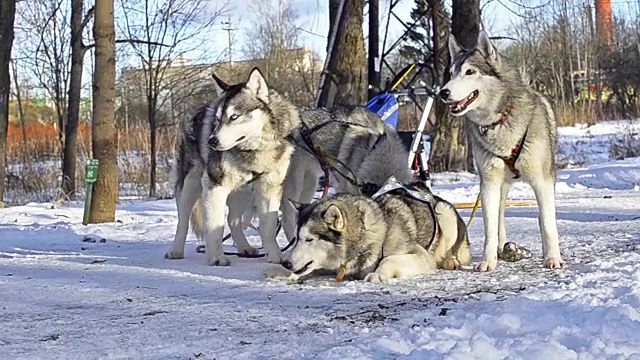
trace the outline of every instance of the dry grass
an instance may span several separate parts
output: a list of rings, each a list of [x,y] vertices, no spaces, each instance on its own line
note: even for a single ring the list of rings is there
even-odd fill
[[[62,152],[57,129],[49,124],[33,123],[25,127],[27,142],[23,141],[23,130],[21,126],[13,124],[9,127],[7,159],[8,163],[8,175],[6,181],[6,202],[10,205],[17,205],[32,202],[45,202],[58,200],[62,196],[61,188],[62,172],[61,174]],[[119,129],[119,142],[120,196],[133,197],[145,197],[149,194],[150,160],[149,131],[145,128],[130,128],[129,130]],[[161,198],[170,195],[167,185],[175,146],[177,127],[167,127],[158,130],[157,181],[157,193]],[[76,185],[79,199],[84,193],[84,166],[90,155],[91,130],[89,124],[81,124],[78,133],[78,143]]]
[[[640,157],[640,134],[631,126],[629,126],[624,134],[612,137],[609,149],[609,154],[612,159],[617,160],[621,160],[634,157]]]
[[[22,204],[35,201],[42,202],[57,200],[61,194],[61,149],[57,130],[53,125],[33,123],[24,128],[27,142],[23,142],[23,129],[19,125],[10,124],[8,136],[8,175],[6,181],[6,199],[8,204]],[[135,197],[147,197],[149,193],[150,154],[149,129],[142,126],[119,130],[120,196]],[[161,197],[169,196],[172,192],[168,188],[170,169],[177,138],[177,126],[158,128],[157,151],[157,194]],[[640,156],[640,135],[630,127],[628,133],[613,137],[609,146],[610,158],[617,159]],[[78,152],[76,182],[79,199],[84,192],[84,166],[91,153],[90,143],[91,137],[90,125],[84,123],[79,127],[78,138]],[[595,109],[586,105],[573,107],[569,106],[556,108],[560,119],[559,126],[570,126],[580,123],[594,124],[596,118]],[[401,126],[408,127],[418,122],[420,114],[408,105],[401,112]],[[584,163],[588,157],[577,149],[568,149],[567,157],[573,165]],[[558,166],[563,167],[562,160]]]
[[[597,123],[597,113],[595,107],[587,104],[586,104],[572,106],[568,105],[561,105],[556,107],[555,110],[558,120],[558,126],[562,127],[567,126],[574,126],[577,124],[586,124],[590,126]]]

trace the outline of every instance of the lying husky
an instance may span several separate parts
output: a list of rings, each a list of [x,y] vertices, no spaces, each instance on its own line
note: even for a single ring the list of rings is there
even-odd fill
[[[496,268],[498,258],[506,242],[505,203],[511,184],[520,178],[532,186],[540,210],[539,221],[543,244],[544,266],[553,269],[563,268],[566,262],[561,258],[556,220],[555,193],[556,172],[555,157],[557,131],[555,115],[548,101],[524,82],[518,71],[506,65],[483,30],[478,39],[476,48],[471,50],[461,48],[452,36],[449,40],[449,49],[451,57],[451,80],[441,89],[440,96],[449,106],[453,116],[464,116],[472,124],[470,128],[474,158],[481,182],[480,186],[485,234],[485,240],[483,260],[477,267],[477,271],[490,271]]]
[[[409,154],[396,130],[384,124],[378,115],[363,107],[342,107],[331,109],[300,109],[301,125],[296,133],[295,139],[296,147],[284,185],[281,209],[283,216],[283,229],[288,240],[293,240],[295,236],[295,221],[296,211],[290,200],[303,203],[311,202],[316,191],[319,177],[323,172],[319,159],[313,153],[327,156],[330,173],[335,193],[346,192],[356,194],[363,192],[370,196],[381,188],[392,175],[405,184],[412,180],[412,174],[406,163]]]
[[[466,227],[453,205],[430,193],[426,187],[405,186],[393,179],[371,198],[344,193],[330,196],[312,204],[296,204],[298,212],[297,242],[283,268],[273,268],[266,271],[265,276],[295,282],[315,271],[336,273],[339,281],[343,278],[360,279],[371,282],[386,282],[394,278],[400,279],[433,273],[439,268],[453,270],[470,264],[471,256]]]

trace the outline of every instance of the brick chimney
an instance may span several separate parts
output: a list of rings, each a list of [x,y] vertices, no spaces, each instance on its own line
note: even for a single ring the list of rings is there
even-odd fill
[[[596,29],[599,44],[603,47],[603,50],[610,50],[613,46],[613,20],[611,0],[595,0]]]

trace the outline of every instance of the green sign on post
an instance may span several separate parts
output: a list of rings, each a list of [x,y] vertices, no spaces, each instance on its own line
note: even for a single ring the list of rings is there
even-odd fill
[[[84,209],[83,224],[86,225],[89,223],[89,217],[92,199],[92,195],[94,183],[96,182],[98,177],[99,161],[96,159],[91,159],[86,162],[85,171],[86,194],[85,198]]]

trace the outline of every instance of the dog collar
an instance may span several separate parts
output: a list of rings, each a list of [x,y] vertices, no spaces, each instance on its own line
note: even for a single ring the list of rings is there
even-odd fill
[[[500,118],[496,121],[488,125],[478,125],[478,129],[480,133],[480,134],[484,136],[488,131],[493,129],[499,125],[501,125],[506,122],[507,119],[511,112],[511,106],[508,106],[505,110],[500,113]]]

